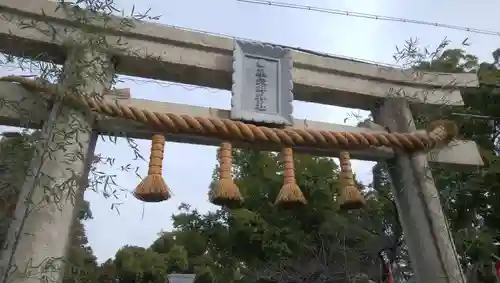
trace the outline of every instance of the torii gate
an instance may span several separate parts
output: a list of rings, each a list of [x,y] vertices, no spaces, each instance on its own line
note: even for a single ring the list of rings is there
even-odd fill
[[[233,40],[144,22],[135,22],[133,27],[125,31],[118,28],[118,16],[104,23],[97,20],[85,23],[77,22],[55,3],[36,0],[17,1],[5,0],[0,5],[0,49],[9,54],[64,63],[65,76],[58,87],[20,78],[4,78],[0,85],[0,99],[10,102],[0,109],[0,124],[42,128],[43,141],[40,146],[40,153],[51,147],[51,160],[38,155],[33,160],[31,172],[52,176],[41,181],[29,176],[24,183],[9,236],[7,249],[2,258],[2,281],[35,282],[43,276],[60,282],[60,271],[53,269],[62,265],[56,260],[65,257],[69,229],[74,218],[75,207],[70,200],[50,203],[31,211],[33,205],[25,202],[26,197],[34,204],[44,201],[44,187],[80,191],[88,169],[88,160],[93,154],[97,133],[138,138],[153,138],[149,176],[135,194],[147,202],[166,199],[168,191],[161,178],[161,153],[164,140],[209,145],[221,145],[221,185],[211,193],[211,200],[220,204],[233,204],[241,199],[227,172],[230,161],[229,149],[250,143],[258,149],[283,151],[287,172],[278,202],[289,204],[305,201],[294,181],[291,150],[326,156],[340,156],[345,184],[342,196],[345,205],[357,207],[363,202],[357,189],[351,186],[352,177],[347,150],[356,159],[388,161],[392,166],[391,175],[396,200],[412,262],[419,282],[465,282],[452,240],[449,235],[434,182],[427,175],[428,162],[465,166],[481,166],[482,161],[475,143],[471,141],[449,141],[457,135],[453,123],[442,121],[431,124],[428,133],[417,132],[409,105],[463,105],[460,89],[479,85],[475,74],[416,73],[410,70],[399,70],[338,58],[321,56],[277,48],[284,52],[275,56],[282,66],[290,61],[290,78],[293,82],[293,99],[371,110],[377,123],[367,128],[294,120],[287,101],[270,117],[255,118],[244,100],[249,91],[244,85],[246,78],[233,78],[243,71],[232,61],[255,51],[252,46],[237,56]],[[112,72],[130,75],[233,90],[233,107],[232,111],[136,99],[109,90]],[[84,38],[84,27],[99,27],[107,42],[106,47],[93,50],[73,44]],[[284,81],[271,82],[280,101],[284,101],[283,88],[291,87]],[[276,118],[279,125],[257,126],[247,120],[255,119],[260,124]],[[38,29],[20,28],[19,21],[35,21]],[[107,93],[102,100],[88,96],[95,93]],[[64,101],[46,102],[65,93]],[[19,278],[20,271],[30,271],[31,277]],[[83,104],[94,113],[77,110]],[[394,89],[406,95],[394,98]],[[6,268],[13,265],[18,267],[17,273]],[[73,152],[71,159],[66,152]]]

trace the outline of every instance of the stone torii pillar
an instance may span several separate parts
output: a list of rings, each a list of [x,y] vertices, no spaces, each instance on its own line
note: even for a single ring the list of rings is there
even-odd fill
[[[451,234],[448,228],[439,198],[425,153],[419,153],[409,154],[398,152],[395,158],[388,162],[389,172],[393,192],[410,257],[418,282],[425,283],[466,283]],[[380,107],[373,112],[375,122],[386,127],[392,132],[416,132],[416,126],[408,102],[402,98],[387,98]]]
[[[75,196],[82,193],[82,188],[86,187],[90,162],[93,156],[97,135],[92,132],[93,118],[87,111],[66,106],[59,102],[55,102],[50,115],[43,126],[40,139],[36,146],[35,153],[21,190],[14,216],[7,236],[6,243],[0,262],[1,283],[14,282],[38,283],[42,280],[50,282],[61,282],[64,269],[64,263],[69,243],[70,230],[76,215]],[[109,56],[81,48],[71,49],[63,71],[61,86],[80,95],[95,92],[101,93],[103,89],[110,87],[113,69]]]

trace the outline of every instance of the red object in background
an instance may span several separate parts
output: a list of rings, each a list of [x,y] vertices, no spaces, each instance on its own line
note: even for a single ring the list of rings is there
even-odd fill
[[[380,251],[379,256],[381,260],[381,281],[379,282],[388,283],[394,283],[393,275],[392,271],[392,267],[391,263],[387,260],[385,260],[385,259],[381,252]]]
[[[498,283],[500,283],[500,263],[495,263],[494,268],[495,266],[495,272]]]
[[[394,283],[394,281],[392,271],[392,267],[390,263],[387,263],[388,269],[388,283]],[[499,272],[499,271],[497,268],[497,275]],[[500,269],[500,264],[499,267]],[[496,276],[498,277],[498,275]]]
[[[378,252],[378,256],[380,261],[380,267],[381,271],[380,282],[387,283],[394,283],[394,280],[392,268],[393,266],[388,254],[387,254],[389,251],[386,247]]]

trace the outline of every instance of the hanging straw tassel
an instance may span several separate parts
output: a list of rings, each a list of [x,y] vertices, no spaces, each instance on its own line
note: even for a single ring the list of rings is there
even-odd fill
[[[340,164],[341,168],[340,177],[340,196],[339,200],[341,209],[349,210],[358,209],[362,208],[365,204],[365,200],[358,188],[356,187],[351,166],[349,153],[344,151],[340,153]]]
[[[227,207],[232,208],[236,208],[241,206],[243,202],[243,198],[237,186],[234,182],[231,175],[232,165],[232,147],[231,143],[227,142],[223,142],[220,144],[219,159],[219,181],[215,185],[209,193],[209,199],[213,204]]]
[[[275,204],[286,208],[298,206],[302,205],[307,204],[305,197],[296,183],[294,168],[293,153],[292,148],[283,148],[281,153],[282,157],[282,161],[284,164],[284,178],[283,185],[277,197]]]
[[[145,202],[160,202],[169,199],[171,195],[168,187],[162,177],[162,165],[165,140],[165,136],[157,134],[152,137],[152,141],[150,158],[148,176],[142,180],[140,184],[136,187],[135,194],[136,198]]]

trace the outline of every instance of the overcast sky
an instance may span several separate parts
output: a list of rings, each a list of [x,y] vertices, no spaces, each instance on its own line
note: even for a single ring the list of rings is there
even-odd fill
[[[128,0],[117,0],[121,9],[130,11],[134,3],[136,11],[144,11],[151,7],[151,15],[161,15],[160,23],[224,34],[315,50],[346,56],[387,63],[394,63],[392,56],[396,47],[411,37],[418,37],[424,46],[434,46],[447,36],[456,47],[467,37],[471,45],[467,50],[485,60],[490,60],[492,50],[500,46],[500,37],[476,34],[434,27],[365,19],[237,2],[236,0],[214,0],[210,1],[192,0],[175,1],[155,0],[136,1]],[[119,195],[120,200],[105,199],[101,193],[87,192],[86,199],[90,201],[94,219],[86,223],[88,237],[99,262],[111,258],[122,245],[149,246],[160,231],[172,229],[171,215],[176,212],[180,203],[185,202],[203,212],[214,208],[207,200],[208,187],[216,160],[214,147],[166,143],[163,176],[173,192],[173,198],[166,202],[154,204],[143,204],[125,192]],[[500,30],[495,19],[500,8],[500,2],[481,0],[472,2],[463,0],[419,1],[384,0],[321,0],[309,1],[289,0],[290,3],[415,19],[492,30]],[[159,84],[148,81],[132,81],[128,78],[118,86],[131,88],[132,97],[202,106],[230,109],[230,95],[227,91],[185,88],[167,84]],[[336,123],[343,123],[351,109],[294,102],[294,117]],[[126,143],[120,139],[117,144],[101,141],[97,145],[97,153],[117,158],[117,164],[130,164],[140,167],[139,173],[144,176],[147,169],[147,163],[132,160],[133,154]],[[116,181],[125,190],[132,191],[140,180],[133,174],[102,167],[109,174],[116,174]],[[355,161],[354,170],[365,184],[371,181],[370,171],[372,163]],[[138,146],[145,157],[149,156],[149,140],[139,140]],[[112,204],[120,201],[119,213],[110,209]],[[356,124],[352,119],[348,124]]]

